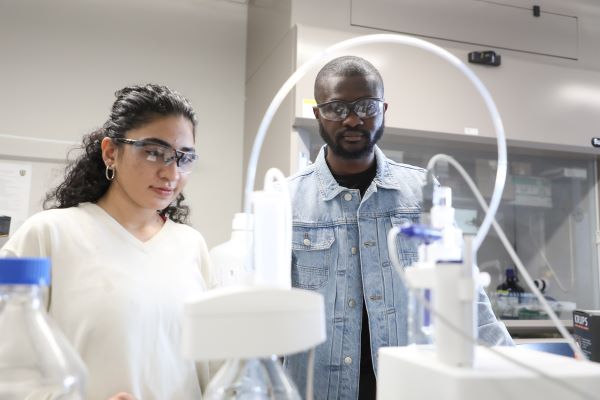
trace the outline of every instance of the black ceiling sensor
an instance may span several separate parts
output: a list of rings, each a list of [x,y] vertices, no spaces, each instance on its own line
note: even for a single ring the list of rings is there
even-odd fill
[[[501,56],[497,54],[493,51],[473,51],[468,54],[468,60],[470,63],[486,65],[491,66],[499,66],[501,63]]]
[[[540,17],[541,13],[541,10],[539,5],[534,5],[533,8],[533,16],[536,17]]]
[[[600,137],[592,137],[591,142],[592,146],[595,147],[600,147]]]

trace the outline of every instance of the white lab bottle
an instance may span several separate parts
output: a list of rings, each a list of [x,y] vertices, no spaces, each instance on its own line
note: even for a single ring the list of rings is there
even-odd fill
[[[232,232],[230,240],[214,247],[209,251],[211,260],[215,269],[215,275],[219,286],[231,286],[244,283],[246,279],[245,272],[246,264],[248,261],[247,253],[251,250],[252,230],[252,216],[244,213],[236,213],[232,222]]]
[[[254,192],[252,200],[254,220],[253,239],[253,267],[254,272],[253,283],[258,286],[278,287],[284,289],[291,289],[292,221],[291,203],[285,178],[279,170],[272,168],[266,172],[264,190]]]
[[[43,300],[43,294],[50,281],[50,261],[44,258],[0,258],[0,400],[79,400],[84,398],[86,370],[80,358],[46,312]]]

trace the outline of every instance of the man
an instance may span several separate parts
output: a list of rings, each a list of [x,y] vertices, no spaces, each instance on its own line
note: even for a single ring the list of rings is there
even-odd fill
[[[314,392],[317,399],[374,399],[378,348],[384,346],[407,345],[407,292],[393,268],[388,254],[386,236],[392,226],[419,219],[422,199],[422,189],[426,174],[423,169],[390,161],[376,145],[384,131],[384,114],[387,109],[382,78],[374,66],[362,58],[347,56],[334,59],[323,67],[316,77],[314,92],[317,106],[313,109],[325,144],[313,164],[289,180],[293,206],[293,241],[292,278],[294,286],[317,291],[325,297],[327,340],[315,350]],[[503,325],[498,323],[492,312],[486,296],[482,291],[479,308],[479,338],[490,344],[513,344]],[[306,381],[307,354],[298,354],[285,359],[286,367],[302,392]],[[410,265],[417,257],[415,247],[399,239],[399,258],[404,265]]]

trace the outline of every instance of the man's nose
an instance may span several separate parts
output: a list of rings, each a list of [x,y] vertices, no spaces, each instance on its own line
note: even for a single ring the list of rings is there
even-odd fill
[[[352,111],[348,114],[348,115],[343,121],[343,126],[354,127],[359,126],[364,124],[364,121],[360,118]]]

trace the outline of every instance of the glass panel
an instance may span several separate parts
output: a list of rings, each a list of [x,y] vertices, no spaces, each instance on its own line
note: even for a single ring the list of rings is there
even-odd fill
[[[571,320],[571,310],[575,307],[585,309],[600,308],[599,281],[596,240],[597,220],[596,179],[596,157],[592,155],[542,150],[510,146],[508,150],[508,176],[500,207],[496,218],[532,277],[539,282],[547,299],[556,301],[553,305],[562,320]],[[496,145],[477,143],[482,138],[474,138],[474,142],[442,141],[430,138],[401,137],[389,135],[379,144],[387,156],[396,161],[423,167],[433,155],[440,153],[448,154],[459,161],[475,181],[485,198],[489,203],[496,171]],[[498,287],[506,280],[506,270],[516,268],[495,232],[491,231],[484,241],[478,255],[478,264],[481,270],[489,272],[493,281],[486,290],[494,304],[497,314],[505,319],[543,319],[548,318],[537,306],[523,280],[516,283],[525,289],[525,295],[509,299],[500,297],[498,305],[495,301]],[[484,216],[468,187],[455,169],[447,164],[437,164],[436,175],[441,183],[453,189],[453,205],[457,210],[457,222],[465,232],[475,233]],[[310,142],[311,160],[315,158],[322,143],[318,136],[313,135]]]

